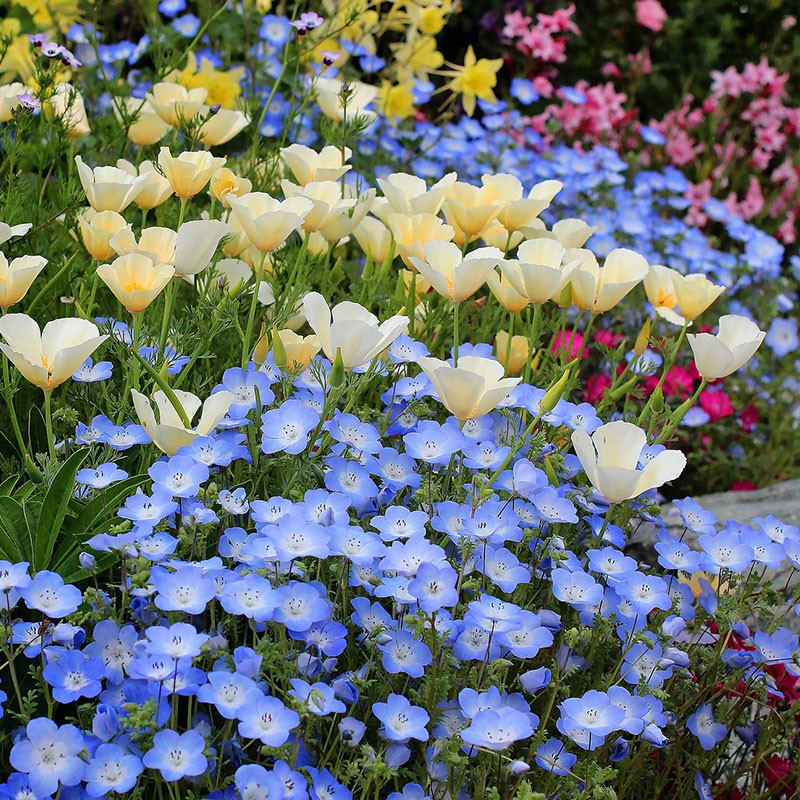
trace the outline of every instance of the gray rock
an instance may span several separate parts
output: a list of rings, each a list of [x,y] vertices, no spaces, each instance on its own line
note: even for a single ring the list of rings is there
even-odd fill
[[[764,517],[771,514],[786,525],[800,526],[800,479],[795,479],[754,491],[725,492],[693,497],[700,506],[714,513],[718,519],[718,527],[723,526],[728,520],[747,524],[757,517]],[[635,535],[631,537],[631,555],[648,564],[655,565],[657,555],[653,547],[656,541],[656,527],[645,522],[637,530]],[[767,571],[764,578],[780,588],[787,584],[787,598],[800,581],[800,574],[787,563],[778,571]],[[678,509],[670,502],[661,507],[662,516],[671,534],[680,535],[684,528]],[[696,536],[690,532],[683,539],[697,550]]]

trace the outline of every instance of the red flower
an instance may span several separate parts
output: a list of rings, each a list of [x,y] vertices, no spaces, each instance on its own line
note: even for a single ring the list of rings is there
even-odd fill
[[[616,348],[622,340],[622,336],[609,330],[604,329],[597,331],[594,335],[594,341],[611,349]]]
[[[734,409],[729,397],[723,390],[712,390],[708,389],[701,393],[699,397],[699,403],[701,408],[709,414],[710,421],[713,422],[734,413]]]
[[[612,380],[609,376],[601,374],[595,374],[587,378],[583,396],[583,401],[594,405],[601,402],[607,389],[611,386]]]
[[[760,769],[761,773],[769,785],[770,789],[781,789],[784,794],[793,797],[795,796],[797,786],[789,780],[790,774],[795,769],[795,762],[784,758],[776,754],[774,754],[765,761]]]
[[[559,332],[554,339],[551,345],[551,352],[555,354],[560,354],[563,350],[568,348],[568,355],[570,360],[574,360],[580,353],[582,358],[586,358],[589,353],[588,348],[583,348],[584,341],[584,337],[582,333],[577,332],[573,335],[572,331],[563,332]]]
[[[743,430],[748,433],[753,431],[760,417],[758,410],[754,404],[750,403],[742,412],[740,416],[740,423]]]
[[[731,491],[751,491],[756,490],[759,488],[757,483],[747,480],[742,480],[740,481],[734,481],[731,486]]]

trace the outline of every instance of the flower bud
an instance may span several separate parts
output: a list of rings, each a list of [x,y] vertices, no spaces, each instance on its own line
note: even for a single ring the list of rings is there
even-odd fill
[[[636,356],[642,356],[646,351],[649,340],[651,325],[651,320],[648,316],[638,335],[633,349]]]
[[[286,366],[288,362],[287,353],[283,342],[278,332],[277,327],[273,324],[272,331],[272,345],[273,359],[275,364],[278,368],[282,368]],[[337,348],[337,358],[340,358],[340,352]]]
[[[344,384],[345,376],[345,369],[342,355],[341,348],[337,347],[336,354],[333,364],[328,376],[328,385],[332,388],[339,388]]]
[[[564,393],[572,370],[569,366],[555,383],[553,383],[539,403],[540,413],[546,413],[552,411]]]

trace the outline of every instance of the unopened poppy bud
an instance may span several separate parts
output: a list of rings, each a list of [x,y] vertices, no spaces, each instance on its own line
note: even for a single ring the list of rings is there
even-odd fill
[[[647,348],[649,340],[651,325],[651,320],[648,316],[636,340],[634,347],[634,352],[636,356],[642,356],[645,352]]]
[[[258,340],[253,351],[253,360],[258,367],[264,364],[268,355],[270,346],[269,336],[267,334],[265,326],[262,324]]]
[[[559,480],[551,461],[546,455],[544,459],[544,470],[548,480],[549,484],[557,488],[559,485]]]
[[[345,376],[345,369],[341,349],[337,347],[336,355],[332,367],[328,376],[328,385],[333,388],[339,388],[344,384]]]
[[[635,376],[630,379],[609,393],[609,397],[613,400],[616,401],[627,394],[635,386],[639,379],[639,376]]]
[[[540,413],[547,413],[552,411],[564,393],[571,373],[571,368],[567,368],[560,378],[554,383],[553,383],[539,403]]]
[[[283,342],[279,334],[275,325],[272,326],[272,346],[273,358],[275,365],[279,368],[285,367],[288,362],[286,350]],[[337,349],[337,358],[339,358],[339,352]]]
[[[657,387],[653,393],[651,403],[651,408],[657,413],[659,413],[665,408],[663,392],[661,387]]]
[[[557,305],[561,308],[566,308],[572,305],[572,284],[567,284],[563,289],[558,300]]]

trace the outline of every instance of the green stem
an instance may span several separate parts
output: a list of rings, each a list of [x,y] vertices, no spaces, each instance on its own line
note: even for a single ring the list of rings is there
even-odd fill
[[[123,401],[127,398],[131,388],[138,391],[139,387],[139,378],[140,366],[137,360],[133,359],[127,372],[122,397]],[[133,314],[132,343],[130,347],[138,352],[140,343],[142,318],[144,311]],[[121,420],[124,415],[124,408],[120,410],[120,418],[117,423],[121,425]]]
[[[641,427],[647,414],[651,408],[654,398],[663,385],[670,370],[674,364],[683,341],[686,335],[688,328],[688,322],[683,326],[679,335],[673,352],[671,358],[665,360],[664,366],[662,373],[656,386],[651,393],[638,419],[637,424]]]
[[[44,390],[44,414],[48,447],[48,451],[51,459],[55,459],[56,457],[52,423],[51,396],[52,390]]]
[[[460,331],[459,332],[460,303],[456,301],[454,304],[454,349],[453,347],[454,364],[457,368],[459,357]]]
[[[192,426],[185,409],[180,402],[172,388],[164,377],[156,370],[137,352],[131,347],[131,353],[138,362],[164,393],[177,413],[182,423],[187,430],[191,430]]]
[[[263,275],[265,261],[267,253],[263,251],[255,272],[255,283],[253,289],[247,325],[243,342],[241,365],[241,369],[246,369],[249,361],[252,337],[258,300],[258,294]]]
[[[505,357],[504,364],[506,372],[506,376],[510,374],[509,369],[509,364],[512,347],[512,341],[514,334],[515,313],[509,311],[509,323],[508,338],[505,351]]]
[[[165,288],[165,303],[161,328],[159,338],[159,357],[164,353],[172,310],[174,305],[175,296],[177,292],[176,278],[172,278]]]
[[[56,273],[35,296],[26,309],[26,313],[30,316],[32,311],[43,297],[50,295],[50,290],[66,271],[69,267],[77,254],[75,254],[68,259]]]
[[[10,374],[7,358],[3,358],[3,394],[9,413],[14,434],[21,452],[22,460],[25,461],[28,455],[27,447],[23,437],[21,431],[13,402],[13,392],[11,391]]]
[[[541,302],[534,305],[530,323],[528,343],[528,353],[523,380],[523,383],[529,383],[532,370],[532,364],[535,350],[538,344],[539,334],[541,324],[542,306]]]

